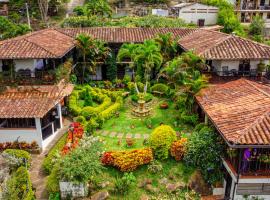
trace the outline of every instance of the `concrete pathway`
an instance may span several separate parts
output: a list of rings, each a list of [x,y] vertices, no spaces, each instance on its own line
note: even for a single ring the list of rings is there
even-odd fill
[[[75,7],[84,5],[85,1],[86,0],[70,0],[68,4],[67,5],[67,18],[68,16],[73,14],[73,10]]]
[[[118,138],[118,139],[125,138],[143,139],[145,139],[149,138],[149,134],[145,134],[133,133],[118,133],[113,131],[109,132],[111,131],[102,130],[98,130],[100,131],[97,131],[97,134],[105,137]]]
[[[32,155],[32,159],[31,166],[29,171],[31,180],[35,191],[36,199],[39,200],[47,200],[49,199],[47,190],[46,189],[47,176],[44,172],[42,168],[42,164],[43,160],[48,153],[49,151],[59,140],[59,139],[67,132],[70,122],[71,121],[65,120],[64,124],[64,128],[60,131],[58,133],[51,143],[47,146],[41,154]]]

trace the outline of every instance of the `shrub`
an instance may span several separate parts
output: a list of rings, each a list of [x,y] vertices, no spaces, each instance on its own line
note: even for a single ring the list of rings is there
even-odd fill
[[[176,141],[177,137],[176,138],[176,133],[170,126],[166,125],[162,125],[158,127],[151,133],[149,140],[150,144],[150,146],[154,151],[155,156],[159,159],[167,159],[169,154],[169,150],[171,146],[172,142]]]
[[[103,168],[100,161],[100,157],[103,150],[103,146],[98,137],[94,137],[90,136],[91,137],[85,137],[80,141],[80,145],[63,158],[59,163],[61,167],[61,169],[59,173],[60,180],[61,180],[78,183],[79,182],[85,182],[89,181],[94,178],[97,174],[101,173],[102,168]]]
[[[86,87],[84,93],[84,99],[85,103],[84,101],[84,106],[92,106],[93,104],[93,102],[91,94],[88,87]]]
[[[81,113],[82,109],[79,107],[77,102],[79,98],[79,92],[75,90],[74,90],[70,96],[69,99],[69,105],[68,103],[69,111],[73,114],[71,115],[77,116]]]
[[[120,97],[117,97],[116,102],[105,110],[100,113],[100,116],[105,119],[105,120],[110,118],[115,114],[117,110],[119,110],[123,103],[123,101],[122,97],[118,96]]]
[[[125,75],[123,79],[123,83],[126,85],[128,85],[129,82],[131,82],[131,76],[127,75]]]
[[[122,178],[117,178],[115,182],[115,189],[117,194],[123,194],[121,195],[125,194],[129,191],[130,187],[136,183],[136,178],[133,174],[132,172],[128,173],[124,173],[124,174]]]
[[[135,91],[135,86],[134,82],[129,82],[127,85],[127,87],[130,93],[133,94],[137,91]]]
[[[57,164],[55,164],[51,170],[51,172],[47,179],[46,186],[47,191],[50,193],[55,193],[59,192],[60,188],[59,189],[60,173],[61,168],[60,167],[58,162]]]
[[[111,102],[111,99],[110,98],[106,96],[103,101],[99,106],[95,107],[88,106],[83,108],[82,111],[81,115],[87,118],[94,116],[95,116],[99,113],[101,112],[109,106],[110,106]]]
[[[34,193],[32,189],[32,185],[29,174],[26,168],[22,166],[18,168],[17,171],[12,174],[10,179],[7,182],[7,186],[6,190],[4,194],[4,199],[9,200],[34,200]]]
[[[222,176],[222,172],[219,167],[223,165],[221,159],[224,151],[221,143],[222,139],[209,127],[206,126],[197,131],[192,133],[188,139],[187,146],[187,150],[183,160],[190,166],[198,167],[202,172],[203,177],[208,183],[213,184],[221,180]],[[208,171],[211,170],[211,173]]]
[[[139,167],[139,166],[150,163],[153,159],[153,154],[151,149],[149,148],[143,148],[145,149],[140,149],[123,151],[119,151],[105,152],[103,155],[101,160],[103,165],[110,165],[116,167],[121,171],[124,172],[133,171]]]
[[[198,115],[196,114],[187,114],[185,111],[181,113],[180,118],[183,122],[187,124],[196,125],[198,121]]]
[[[56,144],[49,152],[48,154],[43,161],[42,166],[42,167],[46,174],[50,174],[52,171],[53,167],[56,162],[56,161],[60,156],[60,152],[65,145],[66,143],[66,139],[68,134],[66,132],[66,134],[62,136],[62,137]]]
[[[167,85],[160,83],[158,83],[154,85],[151,87],[151,92],[158,92],[162,94],[167,95],[169,91],[169,87]]]
[[[22,166],[25,166],[30,167],[31,157],[31,155],[27,152],[23,150],[13,149],[6,149],[2,154],[2,155],[5,159],[10,167],[11,168],[16,170],[18,168]]]
[[[175,158],[176,161],[179,161],[183,159],[184,155],[186,152],[186,148],[187,138],[181,138],[181,139],[174,142],[172,144],[171,149],[170,147],[171,156]]]
[[[160,172],[164,169],[163,168],[162,164],[158,161],[155,160],[153,161],[148,165],[147,170],[151,173],[155,174]]]

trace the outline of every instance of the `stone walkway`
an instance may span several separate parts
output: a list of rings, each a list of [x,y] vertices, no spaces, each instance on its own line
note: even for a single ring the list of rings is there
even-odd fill
[[[149,138],[149,134],[145,134],[133,133],[119,133],[111,131],[101,130],[100,130],[96,132],[98,133],[96,134],[106,137],[117,138],[121,139],[122,138],[128,138],[141,139],[145,139]]]
[[[58,141],[67,131],[70,123],[70,121],[66,120],[65,120],[64,124],[64,128],[60,131],[58,133],[51,143],[45,148],[41,154],[38,154],[32,155],[32,159],[31,166],[29,171],[30,173],[30,177],[35,191],[36,199],[39,200],[45,200],[49,199],[48,195],[48,191],[47,193],[46,189],[47,175],[43,172],[42,165],[43,160],[48,153],[49,151]]]

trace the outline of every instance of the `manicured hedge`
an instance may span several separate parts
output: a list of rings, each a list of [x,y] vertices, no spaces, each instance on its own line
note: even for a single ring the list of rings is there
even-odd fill
[[[21,166],[25,166],[25,161],[28,168],[29,166],[30,168],[31,157],[30,153],[27,152],[23,150],[15,149],[5,149],[7,150],[3,151],[3,157],[5,157],[7,161],[10,166],[11,167],[16,169],[20,167]]]
[[[167,85],[160,83],[158,83],[156,84],[151,87],[151,91],[154,92],[159,92],[165,95],[167,95],[169,90],[169,87]]]

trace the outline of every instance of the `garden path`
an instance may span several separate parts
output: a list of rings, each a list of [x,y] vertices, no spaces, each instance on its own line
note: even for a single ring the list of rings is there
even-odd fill
[[[103,130],[99,130],[98,132],[97,130],[97,134],[102,136],[114,138],[119,138],[119,139],[123,138],[127,138],[142,139],[140,138],[145,139],[149,138],[149,134],[130,133],[124,134],[126,133],[121,133],[110,131]]]
[[[46,156],[51,148],[55,145],[62,136],[66,133],[71,122],[69,120],[65,119],[64,124],[64,128],[60,131],[59,131],[57,135],[53,140],[44,150],[41,154],[32,155],[32,159],[31,166],[29,172],[30,172],[30,176],[33,186],[33,187],[35,190],[36,199],[39,200],[45,200],[49,199],[48,195],[48,191],[47,193],[46,188],[47,176],[44,172],[42,168],[42,164],[43,160]]]

